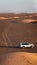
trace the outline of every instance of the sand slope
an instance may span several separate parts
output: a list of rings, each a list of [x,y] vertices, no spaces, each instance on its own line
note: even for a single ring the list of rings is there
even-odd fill
[[[23,41],[27,41],[31,43],[33,43],[37,42],[37,24],[33,24],[29,23],[31,24],[27,23],[29,24],[16,23],[17,24],[13,23],[7,22],[9,23],[5,22],[4,23],[0,23],[0,45],[3,46],[5,45],[6,46],[18,45],[19,43]]]
[[[0,57],[1,61],[0,59],[0,65],[37,65],[37,54],[31,53],[21,52],[17,52],[15,53],[9,53],[4,55]]]

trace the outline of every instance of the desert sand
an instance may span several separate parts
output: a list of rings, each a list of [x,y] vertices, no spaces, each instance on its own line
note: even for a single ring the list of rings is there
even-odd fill
[[[17,52],[15,53],[11,53],[5,54],[0,56],[0,65],[37,65],[37,54],[33,53],[21,52]]]
[[[4,23],[0,23],[0,46],[12,46],[19,45],[19,43],[23,41],[27,41],[34,44],[37,44],[37,24],[32,23],[34,24],[29,23],[27,24],[22,23],[18,23],[6,22],[2,22]]]
[[[5,14],[0,14],[0,48],[1,46],[5,46],[8,48],[3,48],[5,47],[1,48],[0,49],[0,65],[37,65],[37,14],[33,13],[35,14],[17,14],[17,15],[10,13],[12,14],[7,14],[9,13]],[[23,41],[27,41],[34,44],[35,45],[34,49],[29,49],[31,48],[27,49],[29,48],[26,49],[14,48],[9,48],[10,45],[10,47],[13,46],[18,46],[20,42],[22,42]],[[33,22],[33,23],[32,24],[32,22]],[[35,22],[36,22],[36,23],[35,24]],[[7,47],[7,46],[8,46],[9,47]]]
[[[33,21],[37,22],[37,20],[27,19],[22,20],[23,23],[26,23],[35,22]]]

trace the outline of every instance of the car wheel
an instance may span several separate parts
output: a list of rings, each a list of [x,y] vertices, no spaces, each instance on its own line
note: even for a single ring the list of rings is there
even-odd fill
[[[25,48],[24,45],[23,48]]]
[[[31,48],[34,48],[32,45]]]

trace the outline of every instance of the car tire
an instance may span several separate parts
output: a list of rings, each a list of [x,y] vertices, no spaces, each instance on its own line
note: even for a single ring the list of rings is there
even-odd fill
[[[31,48],[34,48],[32,45]]]
[[[23,48],[25,48],[24,45]]]

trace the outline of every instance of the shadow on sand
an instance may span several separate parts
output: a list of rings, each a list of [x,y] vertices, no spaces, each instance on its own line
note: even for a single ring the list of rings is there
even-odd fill
[[[8,53],[11,52],[26,52],[33,53],[37,53],[37,49],[35,48],[21,48],[18,46],[0,46],[1,49],[7,49],[6,53],[7,51]]]

